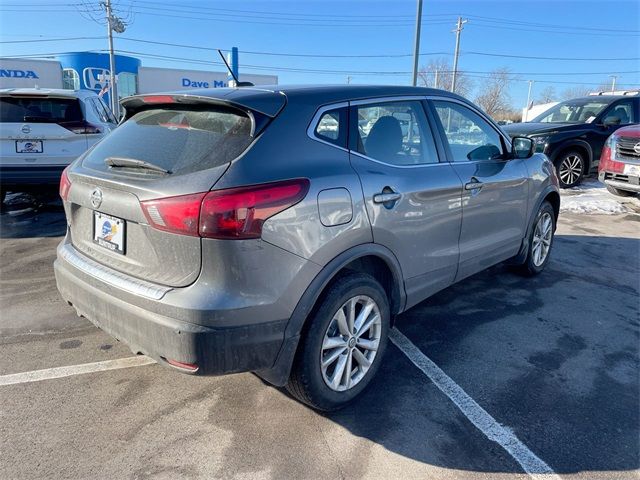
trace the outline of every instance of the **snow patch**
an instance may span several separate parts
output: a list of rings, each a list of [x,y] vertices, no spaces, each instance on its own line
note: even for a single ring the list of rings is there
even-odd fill
[[[587,214],[602,214],[609,215],[631,213],[640,213],[640,199],[637,197],[619,197],[609,193],[604,185],[598,181],[593,179],[585,179],[581,185],[570,189],[561,190],[561,204],[560,211],[565,212]]]

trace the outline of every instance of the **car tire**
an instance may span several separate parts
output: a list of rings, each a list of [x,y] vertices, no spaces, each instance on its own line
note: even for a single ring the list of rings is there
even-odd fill
[[[619,189],[611,186],[607,184],[606,187],[609,192],[614,195],[622,197],[628,197],[635,196],[636,192],[625,190]]]
[[[550,203],[545,201],[540,207],[535,217],[531,226],[531,232],[528,239],[528,244],[527,255],[523,263],[517,268],[520,273],[526,276],[533,276],[542,272],[546,266],[550,257],[556,225],[555,213],[553,208]]]
[[[583,154],[577,151],[574,150],[563,153],[556,161],[556,170],[561,188],[571,188],[580,184],[585,173],[586,161]]]
[[[343,407],[356,398],[369,384],[379,368],[387,346],[390,321],[390,309],[387,295],[378,281],[368,274],[354,272],[340,276],[322,296],[314,312],[308,320],[308,327],[301,339],[286,389],[293,397],[317,410],[332,411]],[[362,331],[355,334],[359,323]],[[347,374],[349,366],[352,370]]]

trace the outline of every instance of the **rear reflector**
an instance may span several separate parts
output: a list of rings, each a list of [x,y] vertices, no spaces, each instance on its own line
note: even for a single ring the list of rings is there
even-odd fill
[[[175,103],[175,99],[171,96],[169,95],[147,95],[149,96],[144,96],[142,97],[142,101],[147,104],[173,103]]]
[[[194,372],[198,370],[198,368],[199,368],[197,364],[192,364],[178,361],[170,359],[166,359],[167,363],[175,367],[186,370]]]
[[[295,205],[305,197],[309,189],[309,182],[306,178],[285,181],[172,197],[141,202],[144,213],[151,226],[157,229],[178,234],[220,239],[243,239],[260,238],[264,222],[269,218]]]
[[[60,181],[59,190],[59,194],[63,201],[67,200],[69,192],[71,186],[71,182],[68,176],[68,171],[70,167],[68,166],[63,170]]]

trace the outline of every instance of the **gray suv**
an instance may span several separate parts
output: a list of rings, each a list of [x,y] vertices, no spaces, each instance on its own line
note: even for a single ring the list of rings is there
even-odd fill
[[[222,89],[129,97],[122,102],[127,114],[119,127],[65,170],[60,185],[69,231],[58,248],[55,272],[60,294],[77,312],[137,352],[149,355],[160,363],[189,374],[214,374],[251,371],[316,409],[333,410],[352,400],[368,385],[381,363],[394,317],[455,282],[505,260],[529,275],[539,273],[548,262],[559,209],[558,181],[552,163],[542,154],[534,154],[530,138],[509,138],[477,107],[457,95],[426,88],[375,86],[308,86]]]

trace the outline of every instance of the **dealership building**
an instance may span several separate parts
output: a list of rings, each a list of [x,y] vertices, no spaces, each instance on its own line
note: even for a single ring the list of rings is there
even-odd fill
[[[102,92],[106,102],[109,103],[109,92],[107,83],[109,76],[109,55],[105,53],[85,52],[71,52],[41,59],[31,58],[0,58],[0,88],[61,88],[74,90],[83,89]],[[228,86],[229,72],[217,71],[188,70],[152,67],[143,67],[140,59],[131,56],[115,55],[117,94],[121,98],[139,93],[147,93],[224,87]],[[239,81],[252,83],[256,85],[273,85],[278,83],[278,77],[274,75],[239,74]]]

